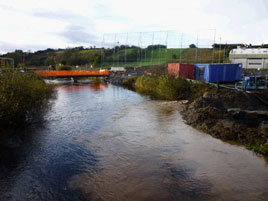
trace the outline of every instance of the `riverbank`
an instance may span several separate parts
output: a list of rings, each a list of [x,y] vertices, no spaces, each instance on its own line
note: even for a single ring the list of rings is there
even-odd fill
[[[0,126],[1,138],[5,135],[13,135],[14,132],[5,132],[10,129],[14,130],[18,128],[23,127],[27,124],[36,120],[41,117],[48,107],[49,99],[53,97],[54,85],[47,84],[41,79],[37,75],[31,74],[24,74],[17,72],[2,72],[0,75]]]
[[[219,90],[215,93],[207,92],[198,98],[185,104],[182,112],[181,113],[186,123],[196,128],[217,138],[239,142],[244,144],[247,148],[264,155],[268,155],[268,107],[253,94],[249,94],[244,92],[232,91],[233,90],[225,91]],[[267,91],[258,93],[258,97],[260,97],[264,100],[268,101],[268,93]]]
[[[144,70],[142,76],[136,77],[117,75],[116,84],[121,85],[142,94],[150,96],[155,99],[166,100],[185,100],[181,114],[186,123],[194,127],[219,139],[235,141],[244,144],[247,148],[264,155],[268,155],[268,91],[264,91],[252,93],[220,88],[204,83],[199,83],[188,81],[184,79],[167,76],[163,70],[161,76],[160,69],[157,74]]]

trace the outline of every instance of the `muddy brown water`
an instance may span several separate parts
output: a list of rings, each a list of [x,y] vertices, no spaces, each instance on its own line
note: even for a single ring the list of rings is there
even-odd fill
[[[268,201],[268,164],[266,159],[257,155],[241,146],[224,142],[194,129],[184,123],[179,112],[181,108],[180,103],[175,102],[155,101],[131,91],[110,85],[84,85],[82,86],[59,86],[57,98],[45,118],[45,122],[41,125],[34,125],[23,132],[29,135],[29,140],[23,148],[13,148],[1,154],[0,189],[0,200],[24,201],[29,200],[64,200],[133,201],[179,200],[184,201],[205,200],[219,200]]]

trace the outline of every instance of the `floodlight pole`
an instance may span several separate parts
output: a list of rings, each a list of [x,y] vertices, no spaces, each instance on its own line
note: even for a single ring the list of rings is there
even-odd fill
[[[183,43],[182,45],[183,41],[183,33],[181,33],[181,43],[180,56],[180,64],[182,61],[182,51]]]
[[[165,64],[167,64],[167,58],[168,48],[167,50],[168,46],[168,39],[169,33],[167,30],[166,37],[166,49],[165,60]]]
[[[212,63],[214,63],[214,50],[215,52],[214,48],[215,49],[214,45],[215,47],[216,33],[216,29],[211,29],[214,30],[214,39],[213,46],[212,59]]]
[[[126,67],[127,57],[127,52],[128,38],[128,34],[127,32],[126,39],[125,52],[125,65]]]
[[[198,57],[198,43],[199,37],[199,33],[197,32],[196,46],[196,51],[195,60],[197,63]]]
[[[153,48],[154,42],[154,31],[153,33],[152,40],[152,44],[151,57],[151,64],[153,64],[153,59],[154,47]]]
[[[105,48],[104,45],[105,42],[103,41],[105,40],[104,37],[105,37],[103,33],[102,47],[102,52],[101,50],[102,56],[102,60],[101,67],[103,67],[104,61]]]
[[[115,56],[116,42],[116,35],[115,33],[114,40],[114,44],[113,57],[113,67],[115,64]]]
[[[221,36],[220,38],[220,42],[219,55],[219,63],[221,63]]]

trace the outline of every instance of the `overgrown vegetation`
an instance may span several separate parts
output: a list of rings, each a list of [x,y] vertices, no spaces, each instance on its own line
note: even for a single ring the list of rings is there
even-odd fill
[[[258,140],[255,140],[251,142],[246,144],[246,148],[250,150],[252,150],[257,153],[265,155],[268,155],[268,139],[263,139],[265,140],[256,139]]]
[[[137,92],[144,94],[150,95],[154,98],[165,100],[175,100],[190,99],[194,99],[198,97],[203,95],[206,91],[212,92],[216,92],[217,88],[208,84],[204,83],[195,82],[189,81],[183,78],[166,75],[163,75],[159,76],[142,76],[136,79],[134,86]],[[129,81],[125,81],[128,82],[133,84],[133,82]]]
[[[137,77],[130,77],[124,80],[123,81],[122,85],[124,85],[122,86],[131,90],[135,90],[135,83],[137,79]]]
[[[36,75],[32,74],[22,74],[18,72],[14,73],[10,71],[0,73],[0,129],[13,128],[19,127],[25,125],[26,122],[29,122],[42,113],[48,105],[49,99],[53,94],[53,90],[54,86],[47,84]]]

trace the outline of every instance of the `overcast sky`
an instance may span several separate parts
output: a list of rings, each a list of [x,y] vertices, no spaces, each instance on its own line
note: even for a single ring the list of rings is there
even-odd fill
[[[186,35],[191,35],[195,37],[199,32],[199,38],[206,37],[212,40],[214,33],[213,29],[216,29],[216,40],[224,42],[239,42],[257,44],[268,43],[268,0],[167,0],[159,2],[155,0],[77,0],[73,1],[61,0],[0,0],[0,54],[17,49],[29,50],[34,51],[39,49],[54,48],[62,48],[78,46],[83,46],[88,47],[92,45],[100,46],[103,39],[103,33],[108,38],[113,38],[112,33],[125,33],[140,32],[146,32],[172,30],[178,33],[184,32]],[[123,36],[117,35],[117,40],[124,40]],[[178,43],[174,41],[171,43]]]

